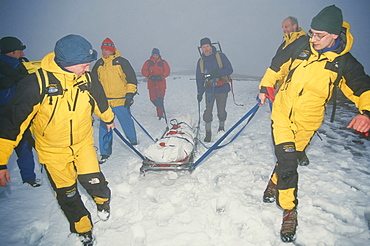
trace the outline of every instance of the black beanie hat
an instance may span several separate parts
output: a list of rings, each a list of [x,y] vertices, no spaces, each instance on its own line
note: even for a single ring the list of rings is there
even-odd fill
[[[27,47],[17,38],[13,37],[9,36],[10,37],[3,37],[0,41],[0,49],[2,54],[6,54],[13,51],[18,50],[23,50]]]
[[[334,5],[330,5],[332,6],[328,6],[323,9],[312,19],[311,26],[312,29],[320,31],[326,31],[329,33],[339,35],[341,31],[342,28],[343,18],[341,9],[340,9]]]
[[[207,37],[204,38],[203,37],[200,41],[200,45],[201,47],[205,44],[213,45],[211,44],[211,40]]]

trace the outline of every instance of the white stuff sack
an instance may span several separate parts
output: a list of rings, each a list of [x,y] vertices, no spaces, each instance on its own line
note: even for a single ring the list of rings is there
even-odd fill
[[[160,163],[175,162],[183,161],[185,159],[189,157],[193,150],[194,146],[194,141],[195,135],[193,129],[191,117],[188,115],[184,118],[179,118],[171,120],[172,127],[165,133],[163,137],[153,144],[148,147],[144,152],[144,154],[149,160]],[[174,121],[177,124],[173,124]]]

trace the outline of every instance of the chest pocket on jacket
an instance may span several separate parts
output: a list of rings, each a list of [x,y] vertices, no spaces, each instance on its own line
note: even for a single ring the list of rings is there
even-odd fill
[[[149,60],[149,67],[153,67],[155,64],[152,60]],[[163,67],[163,61],[159,61],[157,64],[158,67]]]

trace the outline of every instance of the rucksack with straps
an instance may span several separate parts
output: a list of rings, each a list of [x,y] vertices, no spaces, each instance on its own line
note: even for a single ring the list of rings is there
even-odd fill
[[[40,102],[41,104],[44,100],[46,96],[49,96],[49,104],[52,104],[52,96],[61,95],[62,95],[63,91],[63,89],[59,80],[55,78],[53,74],[44,70],[40,67],[35,73],[39,83],[40,87]],[[89,73],[86,73],[87,83],[83,82],[80,82],[80,84],[76,84],[76,86],[79,86],[82,91],[85,90],[89,90],[91,87],[91,78]]]
[[[231,77],[232,76],[221,76],[217,78],[215,82],[215,87],[224,85],[225,84],[228,82],[232,82]],[[220,69],[223,68],[223,65],[219,50],[217,51],[215,55],[218,65]],[[204,61],[202,57],[201,56],[199,66],[200,64],[200,70],[203,75],[205,72],[204,65]]]
[[[223,85],[228,82],[230,82],[232,95],[233,95],[233,100],[235,105],[240,106],[245,106],[241,104],[237,104],[235,101],[235,97],[233,87],[232,79],[230,75],[228,76],[222,76],[215,82],[216,84],[216,87],[219,86]],[[218,65],[220,69],[223,68],[223,65],[219,50],[217,51],[215,55]],[[205,72],[204,65],[204,61],[202,57],[200,58],[200,62],[199,64],[201,73],[204,74]],[[217,82],[221,81],[220,82],[222,81],[222,83],[217,83]]]

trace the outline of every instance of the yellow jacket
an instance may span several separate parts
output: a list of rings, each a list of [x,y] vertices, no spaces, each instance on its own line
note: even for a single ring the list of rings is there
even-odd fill
[[[354,102],[359,109],[360,113],[364,110],[370,111],[370,80],[369,76],[365,74],[362,65],[348,52],[352,49],[353,38],[350,32],[350,25],[344,21],[341,36],[342,41],[337,50],[325,52],[321,54],[313,48],[312,44],[306,49],[301,52],[298,58],[292,61],[292,50],[286,49],[286,52],[280,52],[280,59],[275,59],[281,63],[276,63],[271,65],[267,70],[260,84],[260,88],[265,87],[274,87],[275,82],[280,79],[284,78],[284,81],[276,97],[273,107],[271,118],[276,126],[287,127],[294,131],[301,129],[312,131],[316,131],[321,125],[324,117],[324,111],[328,101],[331,97],[334,86],[333,84],[337,77],[338,66],[343,65],[339,63],[337,57],[345,55],[348,57],[343,70],[343,75],[338,86],[350,100]],[[284,137],[275,136],[277,144],[285,142]]]
[[[298,31],[296,32],[285,33],[283,36],[284,40],[285,40],[282,45],[281,49],[283,49],[285,48],[296,40],[302,36],[306,35],[306,32],[301,29],[301,27],[298,27]]]
[[[96,75],[103,86],[106,95],[110,106],[115,107],[124,105],[125,99],[127,93],[131,93],[132,98],[137,91],[137,80],[136,75],[132,67],[127,59],[123,58],[117,49],[115,54],[110,56],[107,58],[100,58],[95,64],[91,72]]]
[[[60,161],[60,157],[67,162],[73,160],[73,156],[75,149],[83,145],[89,144],[93,145],[92,113],[94,113],[104,121],[111,124],[115,116],[109,107],[100,83],[96,78],[90,76],[88,73],[80,77],[73,73],[65,71],[54,62],[54,53],[50,53],[43,58],[41,62],[41,68],[48,72],[49,84],[57,84],[58,92],[47,94],[40,104],[41,87],[35,74],[31,74],[22,79],[18,85],[14,96],[0,113],[1,120],[0,125],[0,165],[5,165],[14,148],[19,142],[25,129],[31,124],[31,131],[35,138],[35,147],[38,153],[40,163],[52,163]]]

